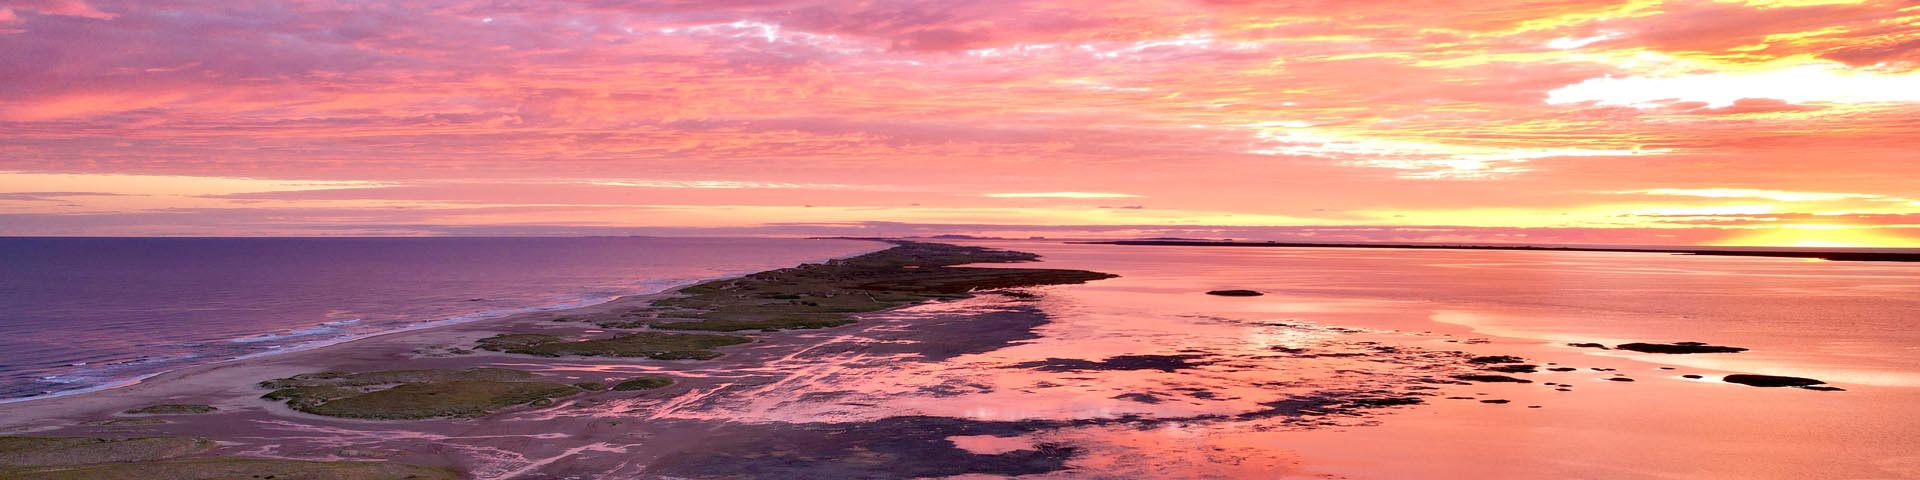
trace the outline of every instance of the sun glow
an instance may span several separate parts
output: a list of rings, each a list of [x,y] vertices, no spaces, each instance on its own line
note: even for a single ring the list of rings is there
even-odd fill
[[[1715,244],[1721,246],[1768,247],[1849,248],[1897,248],[1920,247],[1920,239],[1908,238],[1876,231],[1874,229],[1840,225],[1795,225],[1758,231]]]

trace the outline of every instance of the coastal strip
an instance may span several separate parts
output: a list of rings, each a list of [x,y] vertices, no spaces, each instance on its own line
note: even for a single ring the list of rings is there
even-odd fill
[[[1348,243],[1254,242],[1176,240],[1121,240],[1109,241],[1071,242],[1078,244],[1141,246],[1234,247],[1307,248],[1390,249],[1479,250],[1569,252],[1658,253],[1685,255],[1795,258],[1817,259],[1831,261],[1893,262],[1920,262],[1920,252],[1815,251],[1811,250],[1751,250],[1591,247],[1557,247],[1514,245],[1456,245],[1434,244]]]
[[[0,437],[0,475],[9,478],[120,478],[128,472],[143,472],[151,478],[243,477],[388,478],[501,478],[494,461],[445,450],[442,431],[498,428],[516,431],[497,438],[581,433],[581,426],[497,421],[494,416],[543,416],[560,407],[678,396],[703,385],[682,388],[672,375],[634,375],[591,368],[592,363],[654,369],[754,370],[765,366],[760,355],[732,356],[746,348],[780,347],[810,340],[777,332],[838,327],[858,322],[857,315],[1013,288],[1078,283],[1114,277],[1105,273],[1060,269],[972,267],[966,264],[1032,262],[1038,255],[986,248],[895,241],[892,248],[859,256],[705,282],[657,295],[633,297],[567,311],[530,312],[505,318],[384,335],[282,355],[185,368],[124,388],[67,397],[58,402],[25,402],[0,406],[0,430],[16,436]],[[278,440],[287,429],[336,432],[303,440]],[[351,431],[382,432],[376,439],[355,441]]]

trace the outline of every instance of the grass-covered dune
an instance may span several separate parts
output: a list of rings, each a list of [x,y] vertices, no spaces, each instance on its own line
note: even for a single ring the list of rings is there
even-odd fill
[[[217,411],[217,407],[201,404],[157,404],[128,410],[122,413],[133,415],[185,415],[211,413]]]
[[[477,417],[519,405],[537,405],[582,392],[577,386],[541,379],[529,372],[497,368],[474,368],[462,370],[441,369],[380,371],[363,373],[321,372],[262,382],[260,386],[274,390],[262,398],[285,402],[293,409],[308,413],[337,417],[394,420],[408,420],[447,417]]]
[[[751,342],[748,338],[735,336],[651,332],[644,332],[615,336],[611,338],[580,341],[569,341],[557,336],[541,334],[504,334],[479,340],[478,347],[487,350],[551,357],[568,356],[644,357],[662,360],[703,359],[717,358],[723,354],[710,349]]]
[[[995,249],[893,240],[894,248],[845,259],[762,272],[735,278],[712,281],[681,289],[678,296],[657,301],[649,308],[625,312],[617,318],[589,319],[603,327],[725,332],[756,330],[764,331],[834,327],[853,322],[852,314],[885,310],[936,299],[961,297],[977,291],[1059,284],[1074,284],[1115,277],[1106,273],[1062,269],[962,267],[957,265],[983,263],[1017,263],[1038,260],[1035,254]]]
[[[612,389],[616,391],[627,391],[650,390],[671,386],[674,382],[673,378],[664,376],[643,376],[620,382],[614,385]]]
[[[460,476],[452,470],[383,462],[335,462],[200,456],[217,445],[204,438],[179,437],[92,438],[88,437],[0,437],[0,478],[24,480],[149,480],[202,479],[303,479],[326,480],[377,479],[456,479]]]
[[[845,259],[768,271],[694,285],[678,291],[678,296],[655,301],[649,307],[598,317],[563,317],[561,321],[588,321],[604,328],[653,330],[598,339],[570,340],[546,334],[504,334],[479,340],[480,349],[551,357],[572,355],[706,360],[722,356],[712,349],[752,341],[744,336],[664,333],[658,330],[677,331],[730,332],[828,328],[854,323],[853,315],[890,309],[937,299],[960,298],[977,291],[1059,284],[1073,284],[1114,277],[1107,273],[1059,269],[959,267],[963,264],[1029,262],[1039,258],[1031,253],[931,243],[893,241],[894,248]]]

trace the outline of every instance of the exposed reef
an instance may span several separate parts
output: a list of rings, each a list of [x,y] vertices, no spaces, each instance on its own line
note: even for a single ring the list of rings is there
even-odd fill
[[[1205,292],[1209,295],[1233,297],[1255,297],[1265,295],[1261,292],[1252,290],[1236,289],[1228,290],[1216,290]]]
[[[1466,375],[1453,375],[1454,379],[1471,382],[1494,383],[1534,383],[1530,380],[1522,379],[1509,376],[1499,375],[1464,374]]]
[[[1677,342],[1669,344],[1641,343],[1631,343],[1616,345],[1617,349],[1644,353],[1673,354],[1735,353],[1747,351],[1747,348],[1711,345],[1699,342]]]
[[[1798,387],[1809,388],[1825,384],[1827,382],[1809,378],[1751,374],[1735,374],[1722,377],[1725,382],[1757,387]]]
[[[1183,354],[1185,355],[1126,355],[1111,357],[1101,361],[1094,361],[1079,359],[1050,358],[1045,360],[1025,362],[1012,365],[1011,368],[1022,368],[1048,372],[1148,370],[1156,370],[1171,372],[1198,367],[1212,363],[1208,361],[1201,361],[1206,355]]]

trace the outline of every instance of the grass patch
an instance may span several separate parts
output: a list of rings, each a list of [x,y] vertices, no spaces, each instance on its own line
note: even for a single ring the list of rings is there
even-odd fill
[[[275,389],[262,397],[269,400],[286,402],[289,407],[303,412],[336,417],[394,420],[407,420],[448,417],[476,417],[514,406],[529,404],[550,404],[551,400],[582,392],[577,386],[539,380],[531,373],[517,370],[493,368],[464,369],[400,370],[360,373],[324,372],[262,382],[261,387]]]
[[[618,383],[613,386],[613,390],[618,391],[627,391],[648,390],[666,387],[671,385],[675,382],[671,377],[661,376],[643,376]]]
[[[613,338],[578,341],[570,341],[556,336],[536,334],[505,334],[479,340],[479,348],[489,350],[549,357],[569,356],[643,357],[662,360],[705,359],[717,358],[723,354],[712,350],[719,347],[749,343],[750,338],[735,336],[650,332],[617,335]]]
[[[128,410],[122,413],[141,415],[178,415],[211,413],[218,410],[213,406],[201,404],[159,404]]]
[[[311,387],[324,386],[351,387],[413,383],[456,381],[467,380],[508,382],[515,381],[524,381],[536,378],[534,374],[525,371],[501,368],[471,368],[462,370],[444,369],[393,370],[358,373],[332,371],[298,375],[293,377],[262,382],[260,387],[272,389],[295,387]]]
[[[292,479],[315,480],[454,480],[462,477],[454,470],[383,462],[334,462],[239,458],[205,458],[131,463],[113,463],[48,467],[0,467],[0,478],[19,480],[147,480],[170,479]]]
[[[0,438],[0,465],[11,467],[28,467],[98,463],[131,462],[167,459],[204,452],[213,448],[216,444],[208,439],[185,437],[142,437],[120,438],[60,437],[13,436]]]
[[[449,480],[460,478],[458,471],[384,462],[334,462],[236,458],[181,458],[207,452],[217,445],[204,438],[180,437],[147,437],[115,438],[0,436],[0,478],[13,480],[132,480],[211,479],[255,479],[264,478],[328,480],[387,479]]]
[[[774,331],[786,329],[814,329],[834,327],[854,323],[853,319],[841,317],[842,318],[793,318],[758,320],[708,320],[692,322],[676,322],[651,324],[655,329],[702,331],[727,332],[745,331],[749,330]]]
[[[578,393],[579,389],[570,385],[540,382],[453,381],[429,383],[411,383],[318,403],[303,410],[309,413],[336,417],[382,419],[419,419],[445,417],[477,417],[505,408]]]

